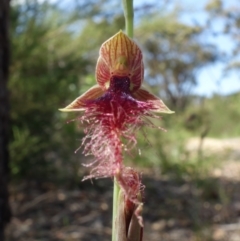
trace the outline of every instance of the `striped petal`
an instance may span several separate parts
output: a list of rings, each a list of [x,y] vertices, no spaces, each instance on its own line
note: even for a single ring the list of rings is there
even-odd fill
[[[106,62],[105,62],[102,57],[101,59],[100,56],[97,62],[96,69],[96,78],[97,82],[100,86],[106,90],[109,87],[111,75],[110,74],[110,69]]]
[[[131,82],[130,89],[133,92],[140,88],[141,84],[143,80],[144,70],[142,59],[142,53],[140,49],[135,42],[126,35],[121,31],[120,31],[108,40],[101,46],[99,54],[100,54],[97,64],[96,69],[96,77],[98,84],[104,88],[108,87],[111,76],[115,75],[116,76],[128,76]]]
[[[105,91],[98,85],[95,85],[79,97],[76,99],[70,104],[64,108],[59,110],[64,112],[79,111],[84,111],[86,106],[86,102],[90,100],[93,100],[103,95]]]
[[[175,113],[169,109],[164,103],[163,101],[156,96],[152,94],[148,91],[141,87],[140,89],[139,89],[131,95],[134,97],[134,98],[140,101],[151,102],[153,105],[154,110],[152,110],[152,111],[160,113],[165,113],[170,114]]]

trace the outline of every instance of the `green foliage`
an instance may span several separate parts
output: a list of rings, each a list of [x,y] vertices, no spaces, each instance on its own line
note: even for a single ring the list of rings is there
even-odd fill
[[[123,17],[116,16],[112,23],[99,15],[99,21],[93,21],[90,16],[81,20],[80,13],[70,12],[46,3],[31,2],[20,5],[13,5],[11,15],[12,22],[11,29],[12,57],[9,87],[11,94],[11,107],[12,133],[10,150],[12,159],[11,166],[13,176],[17,178],[24,177],[37,180],[56,178],[53,174],[57,171],[60,179],[73,178],[78,174],[79,165],[81,157],[81,151],[76,155],[72,154],[80,146],[82,135],[82,128],[78,128],[76,124],[72,123],[67,125],[66,121],[76,118],[77,114],[68,115],[59,112],[58,108],[64,107],[95,83],[94,72],[99,46],[118,29],[123,27]],[[87,10],[98,15],[99,10],[89,3]],[[101,29],[105,29],[104,34]],[[79,22],[81,27],[79,30]]]
[[[85,161],[80,149],[78,155],[73,153],[80,145],[83,127],[76,122],[67,123],[67,121],[76,118],[77,114],[68,115],[59,112],[58,108],[64,107],[95,83],[95,69],[99,48],[104,41],[124,26],[124,20],[122,15],[115,11],[115,17],[107,17],[101,13],[103,6],[96,5],[94,0],[78,11],[68,11],[46,3],[42,4],[31,2],[20,5],[13,5],[11,15],[11,30],[12,60],[10,68],[10,80],[12,132],[10,149],[11,153],[11,170],[14,178],[26,178],[37,180],[58,179],[63,180],[79,180],[80,163]],[[216,96],[211,99],[202,100],[198,97],[189,95],[196,82],[196,74],[198,70],[207,64],[214,62],[217,55],[213,46],[204,46],[199,40],[204,30],[198,27],[189,26],[180,22],[176,13],[163,13],[159,15],[154,14],[138,21],[136,36],[144,52],[146,71],[146,82],[156,95],[160,95],[164,102],[170,103],[177,114],[169,116],[164,116],[162,120],[154,122],[156,126],[160,125],[167,129],[167,133],[155,129],[147,128],[140,132],[138,140],[142,155],[126,156],[138,165],[147,166],[153,166],[156,170],[178,177],[194,176],[198,173],[206,172],[213,162],[208,160],[202,161],[197,158],[191,158],[185,150],[185,142],[192,136],[202,136],[209,135],[218,137],[235,136],[240,134],[239,125],[236,124],[240,116],[239,104],[240,99],[239,95],[226,97]]]
[[[200,138],[204,141],[204,137],[224,138],[239,137],[240,131],[238,123],[240,116],[240,94],[236,93],[228,96],[222,96],[216,95],[211,98],[206,98],[192,97],[192,103],[183,113],[179,113],[169,116],[163,116],[163,119],[155,122],[155,126],[161,126],[167,129],[166,133],[160,130],[147,128],[144,133],[139,133],[139,147],[141,155],[136,154],[132,160],[135,164],[145,167],[152,168],[154,172],[163,174],[179,179],[193,179],[197,181],[206,178],[213,169],[220,165],[225,161],[229,154],[223,152],[214,154],[202,153],[201,146],[190,153],[186,149],[186,143],[192,136]]]
[[[221,138],[238,137],[240,134],[240,127],[238,123],[240,118],[240,94],[239,92],[234,94],[227,96],[214,95],[211,99],[206,99],[204,104],[206,108],[211,113],[210,117],[210,121],[211,125],[209,135],[215,137]]]
[[[81,45],[68,29],[68,25],[62,25],[61,12],[51,6],[41,5],[34,5],[33,13],[31,14],[21,6],[17,6],[12,9],[12,13],[14,21],[11,34],[12,46],[12,53],[11,76],[9,86],[11,92],[12,120],[12,142],[11,146],[12,168],[13,174],[20,176],[24,175],[27,176],[41,179],[48,169],[52,170],[56,160],[66,158],[64,151],[75,148],[74,143],[75,130],[74,126],[65,127],[66,118],[57,111],[57,109],[79,94],[79,87],[81,83],[81,77],[87,74],[86,68],[91,63],[88,59],[84,59],[80,53],[77,53],[76,49],[81,49]],[[68,143],[69,147],[67,149],[65,143]],[[71,131],[72,137],[68,137]],[[61,128],[61,134],[58,132]]]

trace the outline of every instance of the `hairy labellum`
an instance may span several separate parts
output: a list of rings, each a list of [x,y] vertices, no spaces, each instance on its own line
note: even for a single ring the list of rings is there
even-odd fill
[[[142,53],[140,49],[133,40],[132,40],[121,31],[103,43],[100,49],[95,73],[97,84],[83,94],[66,107],[60,110],[65,112],[74,111],[84,111],[78,119],[81,123],[86,123],[85,132],[86,136],[83,139],[82,143],[85,155],[93,155],[96,159],[88,165],[91,169],[91,174],[83,179],[97,177],[111,177],[115,176],[124,193],[124,198],[137,207],[131,210],[139,210],[140,204],[138,197],[141,187],[140,179],[135,176],[134,171],[124,166],[123,161],[123,150],[131,150],[135,145],[137,141],[135,135],[136,131],[142,126],[151,124],[147,117],[155,117],[154,113],[173,113],[158,97],[152,94],[142,87],[144,68],[142,58]],[[136,215],[139,219],[141,215]]]

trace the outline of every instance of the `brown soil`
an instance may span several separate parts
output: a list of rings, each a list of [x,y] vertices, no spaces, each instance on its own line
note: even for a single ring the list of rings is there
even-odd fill
[[[201,180],[174,180],[162,177],[156,177],[151,172],[147,175],[143,177],[143,182],[146,186],[145,192],[144,219],[144,241],[158,241],[162,240],[167,241],[206,241],[210,240],[221,241],[240,241],[240,177],[236,174],[234,178],[229,172],[233,171],[238,174],[236,169],[240,170],[240,166],[238,161],[232,161],[213,171],[213,175],[207,179]],[[111,241],[112,186],[112,180],[97,180],[92,183],[90,181],[80,182],[78,188],[70,189],[59,189],[51,183],[47,183],[39,185],[29,183],[11,187],[11,205],[14,215],[10,224],[7,229],[7,241],[99,241]]]

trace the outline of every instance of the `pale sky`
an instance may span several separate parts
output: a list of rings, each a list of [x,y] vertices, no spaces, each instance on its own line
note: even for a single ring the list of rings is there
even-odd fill
[[[234,72],[230,73],[223,77],[223,71],[224,65],[219,63],[205,68],[199,73],[198,78],[198,86],[194,90],[195,93],[203,95],[210,96],[215,93],[223,94],[225,95],[239,91],[240,91],[240,73]],[[180,19],[184,22],[188,24],[204,24],[206,18],[206,14],[204,14],[203,8],[208,0],[197,1],[196,5],[196,1],[188,0],[177,1],[186,9]],[[217,44],[220,50],[225,51],[230,51],[232,46],[231,41],[225,37],[220,37],[206,36],[205,41],[212,43]],[[223,4],[239,6],[237,5],[239,4],[238,0],[225,0]],[[144,0],[134,0],[134,7],[142,4],[147,2]],[[216,30],[221,27],[221,23],[219,20],[214,27]],[[154,0],[148,0],[148,3],[155,2]],[[175,3],[176,1],[171,1]]]

